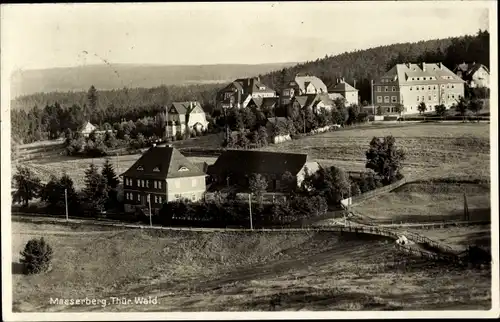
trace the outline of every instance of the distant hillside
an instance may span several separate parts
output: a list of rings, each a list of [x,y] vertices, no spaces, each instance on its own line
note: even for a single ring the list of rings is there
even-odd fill
[[[336,78],[343,77],[352,85],[356,79],[356,86],[359,90],[362,100],[370,101],[370,94],[371,90],[370,81],[377,78],[386,72],[389,68],[398,63],[411,62],[443,62],[445,66],[453,70],[456,64],[464,62],[476,62],[481,63],[488,67],[490,59],[489,54],[489,31],[479,31],[477,35],[424,41],[413,43],[405,43],[382,46],[365,50],[361,50],[323,58],[299,64],[289,68],[261,75],[261,80],[266,84],[278,90],[297,73],[306,73],[320,77],[328,85],[335,84]]]
[[[62,92],[87,90],[92,85],[102,90],[120,89],[125,87],[130,88],[148,88],[166,85],[200,84],[225,82],[242,77],[254,76],[295,65],[297,62],[285,63],[259,64],[254,65],[234,64],[206,65],[193,66],[143,65],[124,64],[98,65],[92,65],[76,67],[18,71],[12,75],[12,98],[23,95],[27,95],[42,92],[52,92],[57,91]]]

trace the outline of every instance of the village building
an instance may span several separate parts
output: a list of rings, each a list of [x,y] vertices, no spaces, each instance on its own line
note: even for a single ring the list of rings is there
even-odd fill
[[[294,79],[288,83],[282,91],[280,96],[282,105],[288,105],[294,97],[303,96],[314,95],[319,94],[328,93],[327,87],[323,81],[319,78],[315,76],[307,75],[296,75]]]
[[[217,93],[216,105],[219,110],[230,108],[246,108],[252,99],[276,98],[277,96],[276,91],[262,83],[261,82],[259,77],[238,79],[229,84]]]
[[[96,131],[97,127],[89,122],[90,121],[88,121],[84,123],[83,126],[80,127],[79,131],[84,137],[88,137],[93,131]]]
[[[465,63],[460,64],[455,67],[454,72],[467,83],[469,87],[474,88],[489,88],[490,86],[489,80],[490,76],[489,69],[485,66],[479,63],[467,63],[463,62]]]
[[[126,212],[134,212],[138,209],[148,212],[149,202],[153,213],[157,213],[164,203],[181,199],[187,199],[194,202],[202,199],[206,189],[206,176],[203,170],[191,162],[176,149],[170,146],[154,146],[149,149],[126,171],[121,176],[123,179],[123,184],[124,204]]]
[[[208,122],[206,118],[206,115],[200,103],[196,101],[189,101],[185,102],[174,102],[166,108],[167,120],[168,124],[167,129],[169,136],[173,136],[177,133],[184,133],[187,127],[193,131],[202,132],[206,130],[208,126]]]
[[[427,112],[431,112],[435,110],[435,106],[442,104],[449,108],[458,102],[460,98],[464,96],[464,81],[449,69],[441,63],[427,63],[423,62],[418,64],[412,63],[397,64],[373,83],[373,94],[375,106],[380,107],[382,114],[387,115],[397,115],[396,109],[396,105],[400,104],[404,106],[404,111],[400,114],[414,114],[419,113],[417,108],[420,103],[424,102],[427,108]]]
[[[338,94],[329,96],[334,100],[339,97],[344,98],[346,106],[355,105],[359,105],[359,91],[355,88],[346,82],[344,78],[339,78],[334,86],[333,86],[327,91],[332,94]]]
[[[259,174],[267,180],[268,184],[266,191],[271,192],[280,192],[284,190],[283,179],[283,175],[288,171],[292,176],[296,184],[300,186],[305,177],[306,173],[315,173],[319,168],[318,162],[308,162],[307,158],[307,154],[287,153],[246,150],[227,150],[221,154],[213,165],[209,166],[207,172],[213,182],[220,186],[235,186],[242,190],[249,190],[249,178],[254,174]]]

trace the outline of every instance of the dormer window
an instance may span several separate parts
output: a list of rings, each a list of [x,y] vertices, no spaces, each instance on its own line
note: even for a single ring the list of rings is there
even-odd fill
[[[160,172],[160,168],[158,166],[154,168],[153,171],[154,172]]]
[[[138,166],[137,169],[139,171],[143,171],[144,170],[143,166]]]
[[[182,172],[189,171],[189,169],[187,167],[183,166],[181,167],[180,167],[178,171]]]

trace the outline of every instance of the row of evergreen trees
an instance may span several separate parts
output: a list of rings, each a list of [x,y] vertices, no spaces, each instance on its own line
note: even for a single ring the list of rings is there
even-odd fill
[[[18,166],[16,174],[13,177],[14,186],[16,190],[13,194],[13,202],[26,207],[30,201],[37,198],[46,203],[49,213],[56,214],[64,214],[67,202],[68,210],[72,215],[82,215],[86,213],[95,214],[99,214],[106,210],[119,209],[120,205],[118,201],[118,190],[119,180],[112,164],[106,159],[101,171],[92,162],[85,171],[85,185],[82,191],[78,192],[75,188],[74,183],[70,176],[64,173],[59,177],[52,175],[47,183],[43,184],[30,168],[23,166]]]

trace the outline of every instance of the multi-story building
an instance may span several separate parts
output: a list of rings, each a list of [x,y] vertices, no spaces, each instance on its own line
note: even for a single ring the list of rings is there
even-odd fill
[[[315,76],[306,75],[302,76],[297,74],[294,79],[295,80],[290,81],[287,85],[282,91],[280,96],[282,105],[288,105],[294,97],[321,94],[327,94],[328,92],[327,87],[321,79]]]
[[[341,79],[338,79],[335,85],[328,90],[329,93],[334,94],[340,94],[344,98],[346,106],[359,104],[359,97],[358,90],[346,82],[344,78],[339,78]]]
[[[474,63],[465,63],[457,65],[454,72],[465,81],[466,81],[469,87],[473,88],[482,87],[489,88],[489,82],[490,74],[489,69],[485,66],[481,64],[473,62]]]
[[[374,105],[381,108],[383,114],[396,114],[395,105],[400,104],[404,106],[404,110],[401,114],[413,114],[418,113],[417,107],[422,102],[426,103],[427,111],[434,111],[436,105],[443,104],[448,108],[457,103],[460,98],[464,96],[464,81],[441,63],[427,63],[423,62],[418,64],[412,63],[398,64],[393,67],[373,84],[373,93]]]
[[[206,130],[208,126],[208,122],[206,118],[206,114],[198,101],[190,102],[175,102],[168,106],[167,105],[166,111],[168,124],[167,129],[169,135],[172,136],[179,132],[184,133],[186,126],[193,130],[202,131]]]
[[[259,76],[254,78],[238,79],[229,84],[217,93],[216,105],[218,109],[233,108],[246,108],[252,99],[252,98],[256,99],[271,98],[277,97],[276,92],[267,86],[261,83]]]
[[[139,209],[148,213],[150,204],[153,213],[157,213],[161,208],[163,203],[181,199],[188,199],[192,201],[197,201],[203,198],[206,188],[206,176],[202,169],[192,163],[177,150],[170,146],[154,146],[148,150],[126,171],[121,176],[123,180],[124,205],[126,212],[133,212]]]

